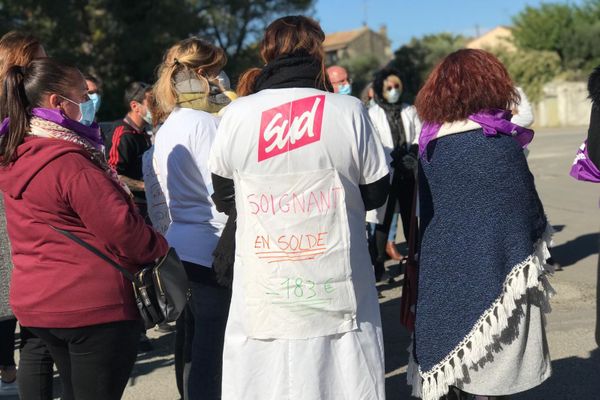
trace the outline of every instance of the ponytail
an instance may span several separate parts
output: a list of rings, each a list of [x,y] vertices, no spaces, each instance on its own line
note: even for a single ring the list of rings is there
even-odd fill
[[[2,95],[0,98],[0,115],[9,117],[9,127],[8,132],[2,140],[0,147],[0,165],[6,166],[15,159],[17,147],[22,143],[29,129],[29,117],[28,112],[29,103],[25,93],[23,68],[19,66],[13,66],[8,69],[6,76]]]
[[[236,90],[237,93],[240,97],[249,95],[255,93],[255,89],[254,89],[256,81],[261,72],[261,68],[251,68],[247,70],[240,76]]]
[[[165,54],[163,61],[158,70],[158,78],[154,88],[154,94],[158,108],[167,115],[171,112],[177,103],[177,92],[175,89],[175,75],[181,71],[197,71],[201,70],[206,74],[218,74],[225,65],[227,61],[226,53],[223,49],[212,44],[205,40],[196,37],[192,37],[183,40],[171,47]]]
[[[15,160],[17,147],[22,144],[27,133],[28,135],[32,108],[43,107],[49,94],[55,94],[66,96],[70,89],[84,78],[77,68],[70,66],[49,58],[40,58],[32,61],[25,67],[13,66],[8,69],[4,82],[2,94],[0,98],[0,118],[9,118],[8,131],[0,142],[0,165],[6,166]]]
[[[175,71],[177,67],[177,64],[173,62],[170,63],[164,62],[159,66],[158,79],[153,88],[153,93],[158,110],[165,114],[169,114],[174,107],[177,101],[177,94],[173,85]]]

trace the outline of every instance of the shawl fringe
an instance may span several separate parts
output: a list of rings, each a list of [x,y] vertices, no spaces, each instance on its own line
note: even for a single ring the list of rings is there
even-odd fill
[[[491,346],[504,329],[508,328],[508,320],[517,307],[516,301],[526,294],[527,290],[542,285],[544,296],[542,307],[543,314],[551,311],[549,300],[556,293],[550,284],[546,275],[554,273],[554,268],[545,262],[550,256],[548,248],[551,247],[553,230],[548,222],[544,235],[537,243],[532,254],[524,261],[514,266],[504,282],[504,288],[503,292],[490,307],[486,310],[475,324],[469,334],[455,348],[451,353],[429,371],[423,373],[415,361],[413,355],[413,345],[409,347],[409,362],[407,372],[407,380],[412,389],[412,395],[425,400],[436,400],[448,393],[450,386],[455,384],[464,378],[464,373],[468,368],[486,358],[491,351]]]

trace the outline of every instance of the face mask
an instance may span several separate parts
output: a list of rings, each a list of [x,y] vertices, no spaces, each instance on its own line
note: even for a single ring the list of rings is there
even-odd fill
[[[369,108],[374,106],[376,103],[374,99],[373,98],[369,100],[368,106]]]
[[[400,91],[396,89],[393,89],[387,92],[387,99],[388,103],[394,104],[397,103],[400,97],[401,93]]]
[[[150,125],[152,125],[152,112],[151,114],[150,110],[147,110],[146,114],[142,117],[145,122]]]
[[[87,95],[94,104],[94,108],[96,113],[97,113],[100,107],[101,103],[101,96],[97,93],[92,93]]]
[[[74,104],[78,105],[80,110],[81,116],[78,122],[86,126],[90,126],[94,122],[95,112],[94,102],[90,99],[82,103],[78,103],[66,97],[60,96],[64,99]]]
[[[230,81],[225,71],[221,71],[217,77],[219,83],[223,89],[227,91],[231,89],[230,85]]]
[[[352,87],[351,84],[346,84],[344,85],[339,85],[338,88],[338,94],[346,95],[350,95],[352,91]]]

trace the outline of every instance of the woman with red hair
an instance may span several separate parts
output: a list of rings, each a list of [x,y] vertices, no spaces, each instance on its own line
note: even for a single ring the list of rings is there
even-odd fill
[[[416,108],[425,125],[419,139],[421,240],[418,297],[416,308],[415,340],[408,375],[414,394],[426,400],[451,399],[507,399],[509,395],[536,387],[551,375],[551,370],[543,319],[551,289],[546,280],[548,251],[551,231],[522,150],[533,138],[533,131],[510,123],[510,105],[518,103],[518,94],[504,66],[492,55],[484,51],[466,49],[450,54],[434,70],[416,99]]]

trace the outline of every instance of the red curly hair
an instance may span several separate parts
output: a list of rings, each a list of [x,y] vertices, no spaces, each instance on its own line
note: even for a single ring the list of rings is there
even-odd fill
[[[519,96],[509,75],[503,64],[492,54],[483,50],[463,49],[450,54],[435,67],[417,96],[415,103],[419,116],[424,122],[439,123],[451,122],[465,119],[470,115],[486,109],[496,108],[501,109],[508,109],[512,106],[519,103]]]

